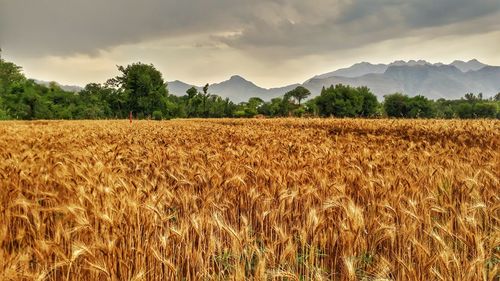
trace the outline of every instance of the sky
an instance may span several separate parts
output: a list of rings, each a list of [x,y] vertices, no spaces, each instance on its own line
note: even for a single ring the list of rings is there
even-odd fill
[[[389,63],[396,60],[424,59],[433,62],[449,63],[456,59],[463,60],[477,59],[489,65],[500,65],[500,0],[241,0],[0,0],[0,46],[3,50],[2,57],[21,65],[27,77],[50,81],[57,81],[62,84],[83,86],[91,82],[103,82],[119,74],[116,65],[125,65],[135,62],[151,63],[162,72],[166,81],[178,80],[198,85],[223,81],[234,75],[240,75],[262,87],[273,87],[302,82],[313,76],[364,61],[375,63]]]

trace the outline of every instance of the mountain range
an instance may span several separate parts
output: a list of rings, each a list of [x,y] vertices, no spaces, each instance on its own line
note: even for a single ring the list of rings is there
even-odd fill
[[[449,99],[457,99],[470,92],[481,93],[487,98],[500,92],[500,67],[487,65],[474,59],[466,62],[457,60],[450,64],[432,63],[422,60],[398,61],[388,64],[373,64],[366,62],[357,63],[348,68],[344,68],[312,77],[303,83],[268,89],[260,87],[240,76],[236,75],[225,81],[210,85],[209,92],[230,99],[235,102],[247,101],[251,97],[259,97],[266,101],[276,97],[283,96],[286,92],[300,85],[310,90],[313,96],[318,96],[322,88],[339,83],[354,86],[366,86],[381,99],[384,95],[399,92],[407,94],[411,96],[422,95],[432,99],[444,98]],[[179,81],[168,82],[169,93],[176,95],[184,95],[187,89],[194,86],[201,91],[201,86],[195,86]]]

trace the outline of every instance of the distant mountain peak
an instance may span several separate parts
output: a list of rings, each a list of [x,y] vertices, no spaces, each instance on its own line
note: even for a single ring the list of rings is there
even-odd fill
[[[356,63],[352,66],[368,65],[375,65],[369,62],[364,61],[362,62]]]
[[[248,80],[247,80],[241,76],[239,75],[232,75],[229,80],[230,81],[247,81],[248,83]]]
[[[179,80],[174,80],[176,81],[167,82],[170,83],[177,83],[181,84],[188,85],[188,84],[184,82]]]
[[[210,84],[209,91],[210,93],[218,95],[224,98],[229,98],[234,102],[242,102],[246,101],[251,97],[258,97],[264,100],[270,100],[273,98],[282,96],[287,92],[299,85],[297,84],[289,85],[282,87],[266,89],[258,86],[252,82],[239,75],[233,75],[227,80],[217,83]],[[170,93],[179,96],[184,95],[187,89],[192,86],[180,81],[168,82],[168,88]]]
[[[468,61],[459,60],[455,60],[451,63],[453,64],[454,63],[481,63],[481,62],[474,58],[472,59],[471,59]]]
[[[260,88],[252,82],[239,75],[234,75],[229,78],[231,79],[218,83],[218,85],[224,85],[228,84],[243,87],[256,87]]]
[[[463,72],[474,71],[476,71],[488,65],[482,63],[476,59],[472,59],[468,61],[467,62],[459,60],[457,60],[453,61],[450,65],[452,65],[456,67]]]
[[[402,60],[397,60],[387,65],[390,66],[411,66],[426,65],[430,65],[432,64],[424,60],[417,60],[419,61],[413,60],[406,61]]]

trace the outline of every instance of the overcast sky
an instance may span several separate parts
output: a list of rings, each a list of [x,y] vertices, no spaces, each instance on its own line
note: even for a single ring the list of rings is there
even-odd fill
[[[388,63],[395,60],[424,59],[433,62],[450,62],[456,59],[467,60],[475,58],[487,64],[500,65],[500,0],[253,0],[9,0],[0,0],[0,46],[3,50],[3,57],[23,66],[27,76],[44,80],[54,80],[64,84],[84,85],[90,82],[103,82],[117,74],[116,66],[139,61],[153,64],[161,71],[167,81],[178,80],[199,85],[227,80],[233,74],[241,75],[261,86],[272,87],[304,81],[312,76],[364,61]]]

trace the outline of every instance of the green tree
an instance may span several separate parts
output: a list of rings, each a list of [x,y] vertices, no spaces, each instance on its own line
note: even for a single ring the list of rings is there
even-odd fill
[[[91,83],[87,85],[83,90],[79,92],[80,101],[79,110],[79,118],[88,119],[98,119],[112,117],[119,111],[121,106],[123,109],[123,104],[116,108],[112,108],[114,91],[112,89],[97,83]],[[121,116],[125,115],[122,112],[120,115]]]
[[[190,99],[197,95],[198,93],[197,89],[194,87],[189,88],[187,91],[186,91],[188,99]]]
[[[495,103],[489,102],[482,102],[475,105],[474,106],[474,113],[475,117],[480,118],[496,118],[497,114],[497,106]]]
[[[483,94],[481,93],[480,92],[477,96],[473,93],[468,93],[464,95],[465,100],[466,100],[470,102],[475,102],[483,100]]]
[[[232,117],[234,114],[235,109],[236,111],[236,106],[229,98],[225,98],[223,101],[224,115],[224,117]]]
[[[251,97],[247,103],[246,104],[245,109],[245,113],[247,117],[252,117],[258,114],[258,108],[260,108],[264,103],[264,102],[261,98],[257,97]]]
[[[495,101],[500,102],[500,92],[496,94],[493,99]]]
[[[187,117],[199,117],[198,114],[201,110],[199,108],[202,102],[202,100],[198,91],[195,87],[190,87],[186,92],[187,96],[185,96],[186,111]]]
[[[397,93],[393,94],[384,96],[384,110],[388,117],[393,117],[402,118],[407,117],[410,110],[409,104],[410,100],[409,97],[400,93]]]
[[[295,99],[298,103],[299,107],[301,105],[301,101],[311,95],[311,93],[309,90],[302,86],[299,86],[294,89],[286,93],[285,96],[291,97]]]
[[[210,95],[208,92],[209,84],[207,83],[203,88],[203,93],[201,96],[202,105],[202,109],[201,116],[206,118],[209,117],[209,106],[208,106]]]
[[[4,61],[3,59],[0,59],[0,96],[4,95],[10,91],[12,87],[19,86],[23,84],[26,80],[25,76],[21,73],[22,68],[13,63]]]
[[[308,115],[318,116],[319,114],[319,110],[318,108],[316,99],[311,99],[307,101],[305,105],[306,107],[306,113],[310,114]]]
[[[283,116],[288,116],[290,109],[290,103],[288,99],[286,98],[277,97],[270,100],[272,101],[269,102],[264,102],[258,109],[258,113],[261,114],[268,116],[274,117]]]
[[[456,109],[456,112],[459,118],[464,119],[468,119],[473,118],[475,117],[474,113],[474,109],[472,104],[468,103],[462,103],[458,105]]]
[[[208,91],[209,85],[208,82],[203,88],[203,93],[204,95],[208,95]]]
[[[111,85],[118,87],[124,94],[128,111],[134,112],[140,117],[144,117],[151,116],[152,112],[158,110],[163,112],[166,108],[166,101],[168,94],[166,86],[161,73],[151,64],[135,63],[126,67],[118,66],[118,70],[121,72],[121,75],[114,78],[109,81]]]
[[[163,115],[164,118],[168,120],[174,118],[178,117],[181,118],[185,118],[186,116],[185,106],[182,100],[172,95],[169,95],[165,105],[166,107],[165,112]]]
[[[431,118],[435,117],[435,112],[434,103],[430,100],[423,96],[419,95],[409,99],[408,108],[409,106],[409,111],[407,117],[414,118]]]
[[[7,112],[7,111],[4,106],[4,103],[2,97],[0,97],[0,120],[7,120],[11,118]]]
[[[377,110],[379,106],[379,104],[376,96],[372,93],[368,87],[358,87],[357,90],[363,99],[362,109],[360,114],[359,115],[363,117],[372,117],[376,115],[377,115]]]
[[[346,117],[369,116],[376,112],[377,103],[376,98],[373,94],[371,94],[367,88],[355,88],[345,85],[339,84],[337,85],[322,89],[320,96],[316,97],[315,101],[319,115],[324,116]]]
[[[154,111],[152,115],[154,115],[151,117],[155,120],[159,120],[158,121],[163,119],[163,115],[161,111],[157,110],[158,111]]]

